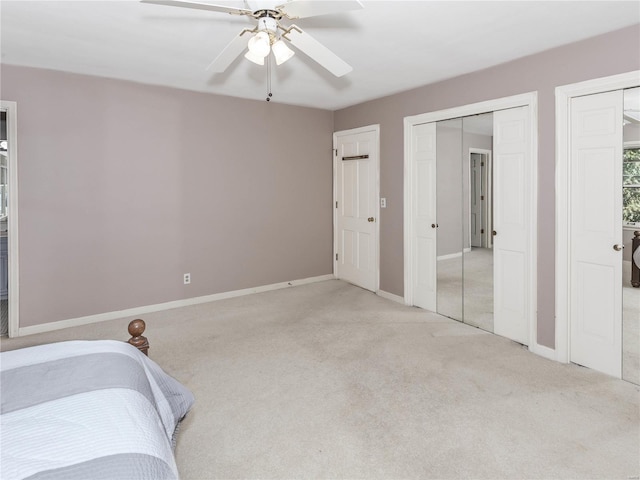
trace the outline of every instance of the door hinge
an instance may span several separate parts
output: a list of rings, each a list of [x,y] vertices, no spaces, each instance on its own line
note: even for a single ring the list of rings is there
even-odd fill
[[[337,262],[338,259],[338,253],[336,253],[335,258]]]
[[[481,196],[481,201],[485,200],[484,199],[484,195]]]
[[[338,201],[336,201],[335,203],[335,207],[337,210],[338,206]]]
[[[481,229],[481,234],[484,234],[484,229]]]
[[[336,148],[333,149],[334,153],[334,157],[335,155],[337,158],[338,150],[337,148]]]
[[[481,162],[481,166],[485,166],[484,162]]]

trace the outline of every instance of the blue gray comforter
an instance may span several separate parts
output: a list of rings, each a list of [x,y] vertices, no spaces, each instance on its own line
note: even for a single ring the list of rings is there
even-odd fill
[[[178,473],[173,454],[173,439],[178,424],[192,406],[194,398],[188,390],[135,348],[123,342],[111,341],[71,341],[0,353],[0,479],[140,479],[178,479]]]

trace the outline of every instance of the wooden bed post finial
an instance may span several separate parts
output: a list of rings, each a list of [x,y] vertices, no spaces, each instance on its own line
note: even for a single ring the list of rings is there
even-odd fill
[[[149,344],[147,338],[142,335],[145,330],[146,326],[145,322],[141,319],[135,319],[130,322],[128,327],[128,331],[131,337],[128,341],[128,343],[139,349],[143,354],[148,355]]]

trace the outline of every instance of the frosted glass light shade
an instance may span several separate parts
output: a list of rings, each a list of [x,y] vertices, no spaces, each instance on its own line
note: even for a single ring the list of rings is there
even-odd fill
[[[260,56],[255,54],[250,50],[249,49],[245,55],[244,54],[245,58],[258,65],[264,65],[264,56]]]
[[[264,57],[269,54],[270,50],[270,39],[268,33],[261,31],[249,40],[248,45],[248,50],[256,56]]]
[[[288,47],[283,40],[278,40],[273,44],[272,49],[277,65],[280,65],[285,62],[293,56],[295,52]]]

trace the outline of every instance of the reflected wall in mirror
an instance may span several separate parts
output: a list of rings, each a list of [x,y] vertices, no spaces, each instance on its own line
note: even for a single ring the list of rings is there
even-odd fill
[[[494,290],[493,285],[492,210],[493,186],[492,177],[493,122],[493,112],[463,118],[463,139],[462,143],[463,199],[464,249],[463,268],[463,300],[464,322],[488,331],[493,332],[493,308]]]
[[[440,121],[436,125],[436,186],[437,198],[436,202],[437,234],[437,313],[461,321],[463,320],[463,227],[462,214],[463,210],[462,189],[462,118]]]
[[[623,300],[622,339],[622,378],[636,384],[640,384],[640,88],[624,90],[624,130],[623,185],[623,241],[624,245],[623,258],[622,296]],[[634,237],[639,238],[634,243]],[[638,235],[633,234],[638,231]]]

